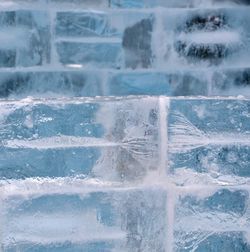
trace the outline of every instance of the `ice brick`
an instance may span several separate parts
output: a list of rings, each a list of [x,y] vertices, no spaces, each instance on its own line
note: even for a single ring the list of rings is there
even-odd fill
[[[13,179],[32,177],[60,177],[82,175],[92,177],[100,177],[115,180],[135,180],[144,178],[148,171],[157,169],[158,123],[158,107],[157,99],[153,98],[125,99],[89,99],[71,99],[45,100],[25,100],[18,102],[4,102],[0,103],[1,115],[1,128],[0,137],[1,141],[0,164],[1,178]]]
[[[101,73],[98,78],[98,74],[94,72],[70,71],[59,71],[56,70],[52,71],[42,71],[12,72],[0,72],[0,98],[12,98],[10,99],[23,98],[29,96],[42,98],[40,97],[76,96],[95,96],[102,95],[101,84]]]
[[[187,1],[181,0],[131,0],[111,0],[111,5],[112,7],[125,8],[142,8],[163,7],[167,7],[184,8],[205,7],[210,6],[208,7],[215,6],[219,7],[224,6],[248,5],[250,4],[248,0],[202,0],[198,1],[194,0],[185,0]]]
[[[149,17],[151,14],[140,12],[112,12],[108,11],[96,12],[98,11],[72,12],[58,12],[56,19],[56,34],[57,36],[77,38],[82,37],[122,37],[125,28],[133,25],[145,18]]]
[[[66,36],[72,36],[77,37],[81,36],[85,37],[90,36],[104,36],[111,37],[119,35],[119,31],[116,27],[112,27],[110,23],[111,21],[107,14],[91,12],[84,13],[66,12],[57,13],[57,17],[56,32],[57,35]]]
[[[121,32],[115,24],[116,22],[121,23],[121,15],[111,16],[107,13],[85,12],[81,13],[69,12],[57,12],[56,34],[59,36],[88,37],[94,36],[99,37],[99,36],[108,37],[121,36]]]
[[[111,0],[111,7],[129,8],[137,8],[152,7],[157,6],[157,2],[159,1],[143,0],[145,1],[131,0]]]
[[[44,11],[34,11],[19,10],[15,11],[4,11],[0,12],[0,34],[1,38],[0,51],[0,67],[5,67],[24,66],[22,67],[42,65],[48,63],[50,60],[50,42],[49,44],[50,35],[49,20],[48,13]]]
[[[197,1],[191,0],[184,1],[182,0],[166,0],[168,1],[162,0],[154,0],[156,1],[148,0],[111,0],[111,7],[126,8],[145,8],[164,7],[185,7],[199,6],[199,4]]]
[[[57,97],[61,95],[65,97],[80,96],[89,96],[114,95],[124,96],[131,95],[167,95],[171,96],[190,95],[207,95],[210,83],[203,71],[202,73],[193,72],[167,72],[137,71],[131,72],[127,71],[111,72],[104,70],[95,70],[89,71],[77,70],[55,69],[54,71],[50,70],[36,71],[2,71],[0,74],[0,98],[10,98],[8,99],[23,98],[29,96],[41,98],[42,97]]]
[[[31,7],[36,9],[37,7],[41,8],[48,7],[52,7],[54,8],[59,7],[60,10],[65,7],[68,8],[84,7],[85,9],[88,8],[92,8],[94,7],[99,8],[108,7],[109,5],[109,0],[10,0],[5,0],[1,1],[0,6],[4,8],[13,7],[22,9],[23,7],[27,8]]]
[[[182,230],[190,230],[199,230],[197,229],[208,231],[212,228],[219,229],[223,231],[230,227],[232,228],[238,228],[247,229],[247,226],[250,225],[247,221],[249,213],[249,193],[247,189],[227,188],[219,188],[215,185],[209,189],[205,187],[202,191],[201,188],[195,189],[190,189],[190,193],[186,192],[181,193],[178,199],[176,207],[176,228]],[[211,226],[205,224],[206,221],[209,221],[214,224]],[[218,220],[221,218],[223,224]],[[246,220],[244,223],[244,219]]]
[[[234,8],[236,9],[228,8],[211,9],[177,10],[174,12],[168,11],[163,15],[165,34],[160,33],[165,43],[166,47],[159,47],[158,52],[162,59],[161,65],[165,61],[167,66],[169,64],[178,66],[183,65],[190,67],[197,65],[207,67],[218,65],[227,66],[242,66],[242,62],[248,64],[249,56],[249,28],[247,25],[249,21],[248,9]],[[155,47],[159,46],[156,41]]]
[[[218,251],[248,251],[250,247],[249,240],[249,230],[250,226],[249,219],[250,210],[249,191],[248,189],[226,188],[218,188],[215,186],[209,189],[204,187],[205,188],[194,189],[188,193],[186,189],[177,199],[175,218],[175,251],[209,251],[213,252]]]
[[[203,95],[208,95],[208,88],[209,84],[203,73],[192,72],[188,73],[184,71],[185,72],[139,72],[133,71],[135,72],[124,72],[113,74],[111,74],[110,78],[107,84],[106,91],[106,95],[166,95],[170,96]]]
[[[35,3],[36,4],[40,3],[47,4],[49,0],[11,0],[11,2],[8,0],[3,0],[2,2],[3,6],[7,7],[8,8],[9,6],[13,6],[12,4],[24,4],[26,5]],[[17,5],[13,5],[15,6]]]
[[[46,0],[51,4],[56,6],[60,5],[60,6],[64,5],[72,7],[83,7],[87,8],[98,7],[98,8],[107,7],[109,6],[109,0]]]
[[[0,56],[0,67],[11,67],[15,66],[16,52],[15,48],[12,48],[11,44],[10,46],[9,43],[8,39],[12,40],[11,39],[10,37],[9,39],[4,37],[4,32],[6,35],[6,30],[10,27],[15,25],[15,21],[16,13],[13,11],[9,11],[7,12],[0,12],[0,34],[2,38],[1,37]]]
[[[221,99],[217,98],[207,99],[192,98],[188,99],[171,99],[168,121],[169,125],[168,131],[169,139],[168,147],[170,172],[192,171],[198,174],[206,174],[216,179],[226,177],[233,179],[240,177],[249,178],[250,174],[249,165],[249,135],[250,129],[248,109],[250,101],[242,99]]]
[[[89,67],[116,68],[121,68],[122,64],[122,55],[121,44],[116,42],[114,43],[91,43],[69,42],[64,42],[57,43],[57,50],[59,55],[60,61],[63,65],[80,65]]]
[[[2,210],[1,215],[2,224],[1,233],[1,246],[4,251],[12,251],[16,250],[29,251],[94,251],[143,251],[147,252],[156,251],[163,252],[165,244],[166,224],[166,195],[165,191],[159,188],[147,188],[129,189],[107,186],[100,186],[93,181],[91,182],[74,180],[70,182],[66,180],[54,181],[47,180],[42,183],[35,180],[23,184],[18,182],[13,182],[4,188],[7,191],[2,200],[1,205]]]

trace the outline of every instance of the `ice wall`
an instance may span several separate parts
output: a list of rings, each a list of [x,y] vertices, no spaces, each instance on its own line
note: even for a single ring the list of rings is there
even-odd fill
[[[250,19],[248,1],[184,0],[175,1],[129,0],[95,0],[91,1],[85,0],[28,0],[17,0],[13,1],[1,0],[0,8],[0,98],[23,98],[29,96],[41,97],[115,95],[166,95],[170,96],[191,95],[235,95],[240,94],[249,95],[249,82],[250,34],[249,25]]]
[[[0,6],[0,252],[174,252],[250,252],[250,101],[248,97],[250,88],[250,69],[248,64],[250,57],[250,2],[245,0],[55,0],[1,0]]]

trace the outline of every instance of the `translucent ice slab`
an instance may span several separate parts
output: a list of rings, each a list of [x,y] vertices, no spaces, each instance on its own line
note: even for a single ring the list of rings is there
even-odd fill
[[[121,52],[122,54],[121,45],[119,42],[105,43],[93,42],[95,43],[67,42],[61,42],[57,44],[57,51],[59,55],[60,61],[62,64],[68,66],[81,65],[85,67],[91,67],[112,68],[116,68],[118,69],[122,67]]]
[[[228,188],[220,189],[215,187],[211,188],[196,189],[192,190],[188,193],[183,191],[177,200],[175,218],[175,251],[227,251],[249,251],[250,247],[249,236],[250,225],[249,220],[250,209],[249,208],[249,189],[243,188],[239,189],[233,188]]]
[[[125,71],[117,70],[98,69],[88,70],[57,67],[53,69],[47,68],[40,70],[36,68],[23,69],[18,71],[4,70],[0,71],[0,98],[6,98],[10,99],[23,98],[29,96],[41,98],[58,97],[94,96],[113,95],[125,96],[130,95],[160,95],[177,96],[200,95],[206,96],[219,95],[238,95],[243,94],[248,97],[250,96],[249,88],[250,82],[250,73],[249,68],[244,68],[232,69],[228,68],[215,70],[211,69],[193,70],[184,69],[180,70],[163,70],[159,71],[153,70],[129,70]]]
[[[159,72],[143,71],[125,71],[127,72],[112,73],[110,74],[104,91],[106,95],[137,95],[141,94],[146,95],[166,95],[170,96],[191,95],[208,95],[209,89],[210,84],[208,79],[206,73],[202,72],[180,71]]]
[[[43,11],[34,11],[19,10],[15,11],[0,11],[0,67],[11,67],[20,66],[24,67],[31,66],[38,66],[48,63],[50,60],[50,44],[48,43],[50,38],[49,17],[48,13]]]
[[[158,122],[158,106],[157,99],[153,98],[117,99],[119,98],[87,99],[77,99],[37,100],[27,100],[7,102],[2,101],[0,105],[1,115],[1,122],[0,137],[1,141],[0,164],[0,178],[17,179],[31,177],[60,177],[81,175],[90,177],[99,176],[121,180],[134,180],[144,177],[150,169],[157,170]]]
[[[101,11],[88,10],[84,12],[58,12],[56,16],[56,35],[64,37],[73,37],[77,38],[82,37],[104,37],[108,38],[117,37],[122,37],[123,33],[126,28],[134,25],[138,22],[145,18],[149,18],[151,13],[137,12],[112,12],[107,10]]]
[[[164,251],[164,246],[166,230],[166,193],[161,188],[126,188],[112,187],[108,185],[100,186],[97,181],[71,181],[71,184],[62,179],[53,181],[49,180],[45,180],[41,181],[31,180],[25,184],[18,182],[7,185],[2,189],[6,191],[6,194],[1,195],[1,243],[3,251],[70,251],[114,251],[142,251],[149,252],[155,249],[158,251]],[[19,189],[21,193],[16,192]]]
[[[2,251],[58,251],[127,251],[144,251],[148,252],[169,251],[234,251],[249,252],[249,234],[249,207],[250,179],[248,166],[249,134],[250,130],[248,110],[249,100],[244,98],[201,97],[195,98],[144,97],[108,98],[42,99],[38,100],[26,99],[19,101],[1,101],[0,136],[1,147],[0,158],[0,215],[1,233],[0,240]]]
[[[111,0],[111,6],[113,7],[128,8],[137,8],[168,7],[186,8],[199,7],[206,7],[217,6],[215,7],[226,6],[248,5],[250,4],[248,0],[195,0],[153,0],[155,1],[149,0]]]
[[[32,71],[5,71],[0,73],[0,98],[7,98],[11,99],[24,98],[28,96],[37,97],[41,98],[42,97],[46,98],[51,97],[60,97],[93,96],[99,96],[103,94],[101,86],[102,80],[101,81],[102,73],[99,74],[95,72],[87,71],[89,72],[66,70],[62,71],[55,69],[49,69],[41,71],[37,71],[37,68]]]
[[[30,177],[60,177],[82,175],[90,177],[99,176],[114,180],[134,180],[143,178],[151,171],[157,170],[162,159],[167,159],[166,169],[169,175],[177,176],[174,183],[181,184],[186,180],[204,182],[201,176],[208,176],[207,181],[213,180],[217,183],[225,180],[228,184],[246,183],[250,176],[248,167],[249,163],[249,117],[247,113],[250,100],[245,99],[223,98],[168,98],[132,97],[130,98],[105,98],[93,99],[87,98],[30,100],[1,102],[1,127],[0,136],[1,140],[0,165],[2,178],[14,179]]]
[[[198,8],[172,8],[173,1],[149,1],[152,5],[132,10],[115,8],[111,1],[108,7],[105,2],[82,0],[71,1],[23,1],[19,0],[11,2],[4,0],[0,4],[0,97],[7,98],[32,96],[39,97],[115,95],[166,95],[170,96],[189,95],[236,95],[240,94],[249,95],[249,78],[248,74],[250,49],[249,42],[250,35],[249,26],[249,7],[232,6],[232,0],[230,7],[216,8],[212,5],[204,5],[203,1],[195,1],[189,6],[181,6],[176,3],[187,4],[183,1],[175,2],[177,7],[200,7]],[[165,8],[153,8],[160,3],[166,4]],[[63,73],[78,70],[85,73]],[[123,7],[122,1],[115,6]],[[146,4],[142,0],[136,3]],[[217,6],[218,2],[212,1]]]
[[[168,133],[169,137],[168,148],[169,155],[168,158],[171,173],[178,173],[189,169],[203,175],[208,174],[215,179],[220,177],[243,178],[249,178],[250,174],[249,165],[249,146],[250,140],[249,136],[250,129],[248,109],[249,104],[249,100],[228,98],[224,99],[214,98],[216,99],[200,99],[194,98],[188,99],[183,98],[179,99],[171,99],[168,120]],[[239,179],[236,183],[240,183]]]

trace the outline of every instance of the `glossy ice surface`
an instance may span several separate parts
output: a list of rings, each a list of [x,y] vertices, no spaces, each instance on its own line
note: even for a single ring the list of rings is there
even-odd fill
[[[248,0],[1,0],[0,4],[0,252],[250,252],[250,98],[250,9]]]

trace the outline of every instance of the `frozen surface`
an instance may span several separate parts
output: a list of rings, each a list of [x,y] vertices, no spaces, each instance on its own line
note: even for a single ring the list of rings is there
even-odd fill
[[[249,5],[250,3],[248,0],[153,0],[155,1],[149,0],[111,0],[111,5],[112,7],[133,8],[140,8],[161,7],[172,7],[183,8],[204,7],[213,7],[230,6],[245,5]]]
[[[3,98],[7,97],[11,99],[24,98],[28,96],[32,92],[33,97],[41,97],[41,95],[48,98],[52,96],[57,97],[68,95],[69,96],[86,96],[101,95],[103,94],[102,87],[102,81],[95,71],[89,71],[85,72],[74,70],[64,71],[48,69],[44,71],[34,71],[36,70],[25,72],[20,71],[12,72],[4,72],[0,74],[0,97]]]
[[[2,143],[0,157],[1,161],[0,168],[0,178],[17,179],[32,177],[60,177],[80,175],[89,176],[100,176],[118,180],[133,180],[146,176],[149,169],[156,169],[158,137],[157,127],[158,109],[157,100],[153,98],[148,99],[140,98],[141,104],[137,103],[139,99],[119,100],[114,99],[106,100],[89,99],[62,100],[36,101],[25,100],[19,103],[11,102],[4,102],[0,104],[2,113],[1,118],[1,132],[0,137]]]
[[[93,1],[85,0],[48,0],[44,1],[36,0],[2,0],[0,6],[0,97],[10,99],[31,96],[38,97],[61,97],[122,95],[164,95],[173,96],[202,95],[207,96],[220,95],[242,95],[249,96],[249,62],[250,56],[249,1],[239,0],[218,1],[214,0],[205,1],[201,0],[176,1],[128,0]]]
[[[0,52],[1,55],[0,60],[0,67],[21,67],[38,66],[49,63],[50,59],[50,44],[48,43],[50,38],[49,25],[48,20],[49,16],[47,12],[41,11],[34,11],[19,10],[15,11],[0,11],[0,37],[1,35],[0,43],[1,41]]]
[[[187,193],[182,193],[178,198],[176,208],[175,239],[175,247],[176,251],[245,251],[249,251],[250,247],[249,242],[249,230],[250,226],[249,219],[249,191],[240,189],[231,188],[217,189],[208,190],[203,196],[197,189]]]
[[[207,99],[195,99],[171,100],[170,111],[168,120],[169,124],[169,150],[169,164],[170,168],[173,172],[179,169],[191,169],[201,173],[207,173],[215,177],[232,174],[236,176],[245,177],[249,177],[250,173],[248,168],[250,159],[249,154],[249,117],[247,110],[249,105],[247,101],[227,99],[226,100],[214,99]]]
[[[35,190],[26,190],[26,187],[18,186],[29,195],[10,194],[4,200],[3,213],[5,217],[3,224],[5,228],[1,234],[2,240],[2,247],[4,251],[32,251],[35,247],[35,251],[69,251],[69,249],[76,251],[129,251],[133,250],[142,251],[152,251],[152,249],[157,249],[157,251],[164,251],[164,239],[166,226],[164,225],[166,201],[166,194],[159,188],[123,189],[105,185],[98,189],[95,185],[94,181],[83,181],[77,185],[77,181],[75,181],[75,193],[71,190],[67,192],[67,187],[62,188],[61,192],[55,194],[51,191],[59,186],[59,184],[67,182],[62,180],[56,181],[51,182],[47,181],[48,188],[42,183],[36,186]],[[34,180],[30,184],[30,189],[36,184]]]
[[[246,0],[0,0],[0,252],[211,252],[250,252],[250,100],[242,96],[250,97],[250,1]]]
[[[204,251],[249,251],[250,209],[249,195],[250,191],[249,154],[249,119],[248,112],[249,100],[241,98],[192,98],[140,97],[121,98],[27,99],[16,101],[4,101],[0,103],[1,116],[0,191],[1,209],[0,213],[1,229],[1,245],[3,251],[32,251],[33,247],[37,251],[71,250],[78,251]]]

